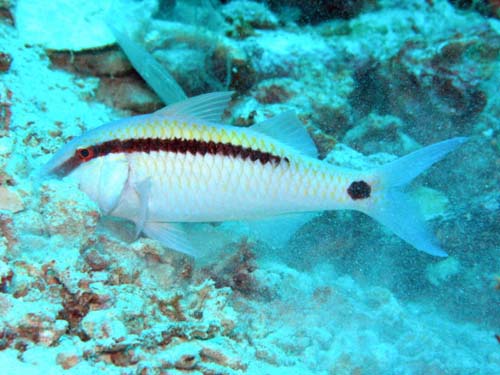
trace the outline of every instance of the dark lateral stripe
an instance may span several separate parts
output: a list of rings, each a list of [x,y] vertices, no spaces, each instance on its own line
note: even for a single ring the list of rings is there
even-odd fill
[[[221,155],[236,158],[248,159],[252,161],[258,161],[263,165],[267,163],[279,164],[281,161],[289,162],[288,158],[275,155],[268,152],[253,149],[239,145],[235,145],[227,143],[221,143],[210,141],[192,140],[176,138],[172,139],[147,138],[143,139],[113,140],[85,148],[76,150],[73,156],[57,168],[56,175],[65,176],[81,164],[95,158],[104,156],[113,153],[126,153],[143,152],[148,153],[161,151],[187,154],[185,153],[204,155],[208,154],[215,155]]]

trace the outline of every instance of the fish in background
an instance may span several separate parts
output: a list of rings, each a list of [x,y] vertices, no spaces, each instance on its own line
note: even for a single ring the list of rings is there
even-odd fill
[[[286,242],[298,228],[313,217],[311,213],[329,210],[349,209],[364,212],[386,226],[417,249],[436,256],[446,256],[426,226],[417,206],[403,190],[414,178],[467,140],[462,137],[453,138],[424,148],[376,169],[360,171],[337,167],[318,159],[314,143],[298,118],[290,111],[248,128],[236,127],[220,123],[221,117],[231,99],[232,92],[216,92],[189,98],[169,73],[157,63],[151,55],[127,36],[110,25],[111,30],[136,69],[165,102],[175,103],[151,114],[126,118],[97,127],[72,140],[57,152],[43,169],[43,174],[76,179],[80,188],[98,204],[103,214],[130,220],[136,224],[136,237],[142,233],[175,250],[193,255],[202,253],[190,241],[185,230],[185,223],[236,221],[252,221],[265,240],[274,244]],[[273,220],[260,221],[265,217]]]

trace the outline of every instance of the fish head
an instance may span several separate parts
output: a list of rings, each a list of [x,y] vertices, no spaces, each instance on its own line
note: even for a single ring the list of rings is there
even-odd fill
[[[109,141],[100,137],[98,132],[90,131],[81,136],[74,138],[57,152],[42,169],[41,176],[54,176],[75,181],[81,190],[97,203],[104,214],[110,213],[118,203],[128,179],[129,170],[127,156],[121,153],[103,153],[102,144],[109,144]]]

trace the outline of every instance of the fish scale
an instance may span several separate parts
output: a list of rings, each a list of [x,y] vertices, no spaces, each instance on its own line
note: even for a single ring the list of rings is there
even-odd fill
[[[129,178],[129,183],[133,186],[150,177],[152,194],[149,205],[150,216],[151,220],[161,220],[177,222],[198,221],[220,221],[234,218],[234,207],[246,207],[238,212],[238,219],[252,218],[300,211],[312,211],[331,208],[335,203],[336,197],[331,201],[325,201],[317,194],[321,186],[327,185],[332,186],[335,176],[330,174],[326,181],[314,177],[322,174],[312,172],[324,168],[321,163],[317,163],[315,169],[306,161],[301,163],[309,164],[308,170],[294,164],[301,164],[300,158],[294,158],[293,164],[262,164],[258,161],[253,161],[214,155],[204,155],[181,154],[165,152],[149,153],[139,152],[128,157],[132,173]],[[131,196],[124,195],[123,200],[134,200],[135,191],[130,191]],[[165,180],[155,176],[170,176]],[[200,173],[193,173],[194,169]],[[324,170],[323,175],[327,176]]]

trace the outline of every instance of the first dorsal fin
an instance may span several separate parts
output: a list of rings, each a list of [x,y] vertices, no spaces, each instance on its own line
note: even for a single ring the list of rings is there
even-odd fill
[[[288,111],[252,126],[251,129],[276,139],[292,147],[306,155],[313,157],[319,156],[314,142],[305,128],[294,112],[295,111]]]
[[[196,96],[168,106],[159,110],[155,113],[159,115],[190,117],[205,120],[211,122],[219,122],[234,92],[230,91],[225,92],[215,92]]]

